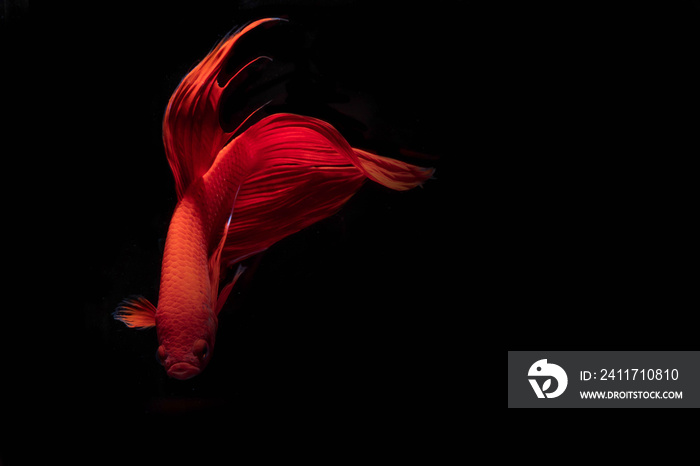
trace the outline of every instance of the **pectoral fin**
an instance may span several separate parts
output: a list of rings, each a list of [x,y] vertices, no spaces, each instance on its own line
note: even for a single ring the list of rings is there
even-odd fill
[[[113,315],[115,319],[121,321],[129,328],[144,329],[155,326],[155,321],[156,307],[143,297],[139,296],[134,298],[129,298],[122,301]]]

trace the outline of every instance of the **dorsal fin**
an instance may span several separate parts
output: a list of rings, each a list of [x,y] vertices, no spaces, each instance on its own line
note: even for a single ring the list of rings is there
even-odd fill
[[[223,83],[217,81],[231,51],[238,40],[254,28],[266,23],[282,21],[287,21],[281,18],[265,18],[251,23],[221,41],[181,82],[173,94],[167,106],[163,122],[163,139],[167,158],[175,179],[178,200],[182,198],[189,185],[208,170],[221,148],[225,146],[233,132],[227,132],[222,129],[219,120],[220,102],[225,89],[235,79],[236,75],[258,60],[253,60],[243,65],[232,75]]]

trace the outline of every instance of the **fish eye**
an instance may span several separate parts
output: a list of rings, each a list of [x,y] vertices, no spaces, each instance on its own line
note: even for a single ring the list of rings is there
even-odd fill
[[[164,364],[166,357],[165,351],[163,347],[164,346],[159,346],[156,352],[156,359],[160,365],[164,366]]]
[[[202,339],[198,339],[193,346],[193,352],[201,361],[205,361],[209,354],[209,347],[207,342]]]

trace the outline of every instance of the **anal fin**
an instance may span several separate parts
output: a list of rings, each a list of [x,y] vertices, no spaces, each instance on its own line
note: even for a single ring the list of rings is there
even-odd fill
[[[246,178],[236,195],[236,202],[221,255],[221,264],[231,264],[271,246],[280,240],[337,212],[347,200],[358,191],[367,178],[395,190],[406,190],[420,185],[432,176],[434,169],[420,167],[351,147],[338,131],[326,122],[309,117],[280,113],[269,116],[252,126],[236,139],[231,148],[238,146],[247,152],[230,152],[239,156],[256,157],[257,169]]]

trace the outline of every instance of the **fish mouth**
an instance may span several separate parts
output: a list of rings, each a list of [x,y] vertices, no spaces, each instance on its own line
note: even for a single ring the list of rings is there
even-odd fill
[[[180,380],[186,380],[193,377],[198,374],[199,374],[200,370],[199,368],[191,364],[184,362],[180,362],[172,365],[167,371],[167,375],[173,378]]]

